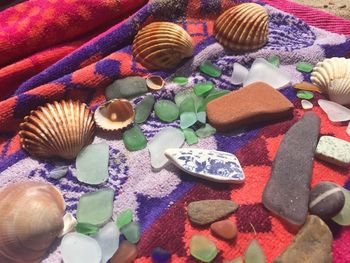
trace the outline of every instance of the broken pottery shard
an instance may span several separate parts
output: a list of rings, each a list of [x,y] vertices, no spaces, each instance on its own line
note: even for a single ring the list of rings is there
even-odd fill
[[[331,136],[322,136],[319,141],[316,149],[316,153],[315,154],[317,158],[330,163],[340,166],[346,167],[350,165],[350,142]]]
[[[159,133],[155,135],[153,139],[149,142],[148,147],[150,153],[151,159],[151,164],[154,169],[160,169],[167,164],[168,160],[164,154],[165,150],[169,148],[177,148],[182,146],[185,140],[184,134],[178,129],[172,127],[163,128]]]
[[[321,99],[317,101],[319,102],[318,103],[321,108],[327,115],[330,121],[335,122],[341,122],[350,120],[350,109],[347,108],[339,104],[334,102]]]
[[[273,88],[278,89],[285,87],[289,85],[291,81],[289,77],[283,72],[279,69],[264,59],[260,58],[257,58],[252,65],[252,66],[244,82],[243,83],[244,87],[255,82],[264,82],[272,86]]]
[[[266,208],[293,224],[301,225],[305,222],[308,210],[310,187],[310,183],[313,167],[314,152],[316,148],[320,127],[320,119],[314,112],[307,112],[300,121],[293,125],[286,134],[280,145],[272,165],[272,173],[263,193],[263,203]]]
[[[328,263],[332,262],[332,243],[333,239],[331,231],[328,227],[319,217],[310,215],[305,224],[296,236],[292,242],[282,254],[272,262],[277,263],[294,263],[298,262],[313,263]]]
[[[241,85],[247,76],[249,71],[248,70],[248,69],[243,66],[242,65],[238,63],[234,63],[233,66],[233,71],[231,79],[231,83],[234,85]]]
[[[191,202],[188,206],[188,214],[190,221],[198,225],[205,225],[216,221],[234,212],[238,208],[237,204],[230,200],[204,200],[200,201]]]
[[[208,103],[206,109],[209,122],[213,127],[220,131],[229,131],[235,128],[240,128],[243,126],[254,124],[259,122],[283,119],[291,116],[294,108],[293,104],[277,90],[265,83],[261,82],[256,82],[239,90],[220,97]]]

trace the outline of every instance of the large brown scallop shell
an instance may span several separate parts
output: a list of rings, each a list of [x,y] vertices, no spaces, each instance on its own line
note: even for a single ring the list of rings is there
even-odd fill
[[[214,34],[217,41],[225,47],[231,50],[240,52],[243,51],[250,51],[255,50],[265,45],[268,39],[268,14],[262,6],[254,3],[243,3],[229,9],[220,15],[215,22],[214,27]]]
[[[153,22],[139,31],[133,42],[133,54],[138,62],[148,69],[153,70],[160,70],[171,69],[178,65],[184,58],[193,56],[193,44],[190,36],[183,28],[176,24],[168,22]]]
[[[27,181],[29,182],[23,182],[11,184],[3,188],[0,192],[0,262],[39,262],[53,242],[63,229],[63,219],[65,208],[65,203],[60,191],[50,184],[41,182]]]
[[[95,124],[92,113],[89,109],[86,104],[76,101],[70,101],[53,102],[37,109],[24,118],[24,122],[20,125],[21,131],[19,132],[22,148],[26,150],[33,156],[48,158],[55,156],[61,157],[65,159],[74,159],[83,147],[89,144],[93,141],[95,129]]]

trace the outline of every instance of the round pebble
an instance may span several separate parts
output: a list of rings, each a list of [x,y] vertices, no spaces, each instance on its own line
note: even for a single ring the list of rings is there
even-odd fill
[[[310,195],[309,207],[310,213],[319,216],[321,219],[326,220],[331,218],[339,213],[343,207],[345,202],[345,197],[340,187],[334,183],[328,182],[322,182],[318,184],[311,190]]]
[[[166,250],[162,248],[158,247],[152,251],[152,255],[151,255],[153,262],[158,263],[165,263],[170,262],[171,256],[171,254]]]
[[[224,239],[232,239],[236,237],[237,233],[237,227],[235,223],[229,220],[223,220],[213,223],[210,227],[212,232],[218,236]]]
[[[169,100],[160,100],[155,103],[154,108],[156,116],[161,120],[167,122],[172,122],[176,120],[179,116],[179,110],[176,104],[173,102]]]

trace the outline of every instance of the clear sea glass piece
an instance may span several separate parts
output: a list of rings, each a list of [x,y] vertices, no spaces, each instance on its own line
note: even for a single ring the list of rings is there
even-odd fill
[[[330,121],[334,122],[338,122],[349,121],[350,119],[350,109],[347,108],[339,104],[334,102],[321,99],[319,101],[318,99],[318,104],[327,115]]]
[[[180,116],[180,125],[181,129],[185,129],[190,127],[196,123],[197,121],[197,116],[195,112],[183,112]]]
[[[249,70],[240,64],[236,62],[236,63],[233,64],[233,71],[231,79],[231,83],[234,85],[241,85],[246,78],[248,74]]]
[[[106,263],[114,254],[117,250],[119,246],[119,238],[120,234],[119,230],[116,225],[115,222],[109,222],[103,227],[102,227],[94,238],[97,241],[101,248],[102,252],[102,258],[101,263]]]
[[[301,100],[301,104],[303,109],[308,110],[312,109],[313,107],[313,105],[310,101],[306,100]]]

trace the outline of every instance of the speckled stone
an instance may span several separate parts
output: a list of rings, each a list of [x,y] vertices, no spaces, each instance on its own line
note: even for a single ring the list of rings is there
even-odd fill
[[[315,153],[317,158],[330,163],[340,166],[347,167],[350,163],[350,142],[331,136],[322,136],[319,141],[316,149],[316,153]]]
[[[333,183],[329,182],[322,182],[318,184],[311,190],[309,207],[310,213],[319,216],[322,220],[327,220],[333,217],[339,213],[342,209],[344,205],[345,201],[345,196],[341,188],[337,185]]]
[[[293,224],[298,225],[303,225],[307,217],[310,189],[310,184],[313,167],[314,153],[317,143],[320,127],[320,118],[314,112],[307,112],[299,121],[290,128],[284,137],[280,145],[272,165],[272,173],[266,186],[263,193],[263,204],[269,210]]]

